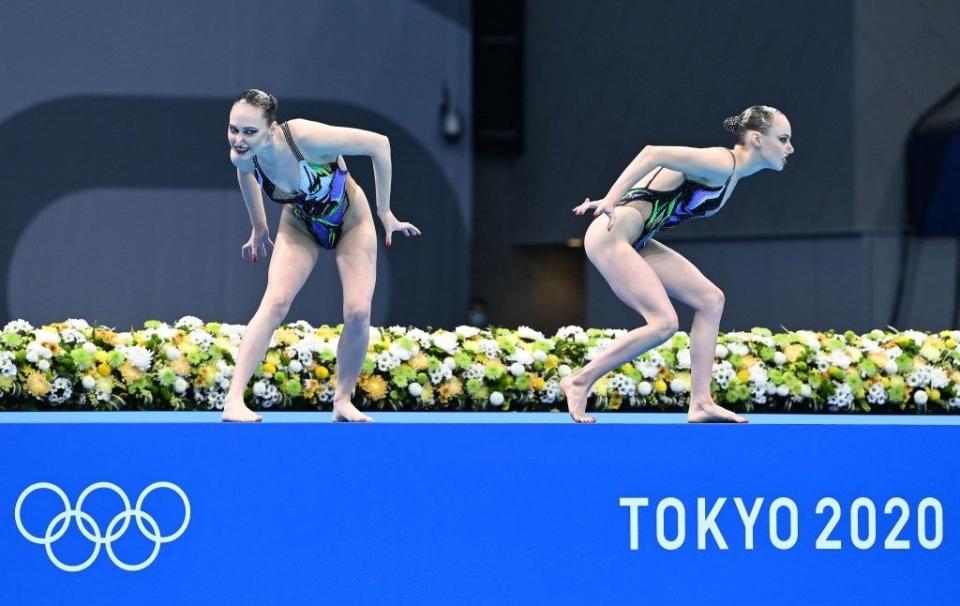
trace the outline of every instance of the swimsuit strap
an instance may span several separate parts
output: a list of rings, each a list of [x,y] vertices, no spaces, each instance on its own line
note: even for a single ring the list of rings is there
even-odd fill
[[[293,139],[289,129],[288,124],[285,122],[281,124],[281,125],[285,138],[288,144],[298,161],[303,161],[304,157],[297,146]]]
[[[737,163],[735,154],[729,149],[726,150],[730,153],[733,160],[733,168],[730,174],[726,180],[724,184],[723,189],[725,189],[729,183],[733,176],[736,170]]]
[[[653,175],[648,181],[644,188],[649,190],[649,186],[653,183],[652,182],[662,170],[663,168],[661,165]]]

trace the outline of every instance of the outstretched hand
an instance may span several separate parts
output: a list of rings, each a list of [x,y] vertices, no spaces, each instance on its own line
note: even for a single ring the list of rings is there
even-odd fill
[[[251,234],[250,239],[242,246],[241,253],[243,259],[252,261],[255,263],[259,257],[267,257],[270,251],[274,246],[274,242],[270,239],[269,230],[260,230],[254,229]]]
[[[381,219],[385,233],[385,242],[387,247],[392,246],[392,236],[393,232],[400,232],[406,236],[417,236],[421,235],[421,230],[411,223],[399,221],[391,212],[381,216]]]
[[[609,201],[605,198],[598,200],[591,200],[587,197],[584,202],[572,209],[575,214],[579,215],[583,215],[588,211],[593,210],[593,216],[597,217],[602,214],[607,216],[608,220],[607,230],[610,231],[613,227],[616,221],[616,215],[614,212],[615,203]]]

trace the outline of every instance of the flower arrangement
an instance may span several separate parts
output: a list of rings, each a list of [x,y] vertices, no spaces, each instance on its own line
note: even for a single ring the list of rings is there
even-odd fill
[[[204,322],[189,315],[172,324],[149,320],[142,329],[124,332],[74,319],[37,328],[22,320],[9,321],[0,333],[0,410],[96,409],[215,410],[223,406],[244,326]],[[801,331],[777,333],[759,327],[750,331],[721,334],[712,369],[712,389],[717,403],[740,411],[913,412],[960,412],[960,332],[873,331],[866,334]],[[567,326],[550,337],[528,327],[514,329],[461,326],[452,331],[396,326],[370,329],[370,344],[353,400],[362,409],[419,410],[566,410],[559,381],[596,356],[624,331]],[[335,388],[337,346],[341,327],[319,326],[300,321],[278,327],[246,391],[246,401],[259,409],[330,409]],[[689,336],[678,332],[670,340],[600,378],[591,391],[591,408],[604,411],[627,410],[680,411],[686,407],[691,382]]]

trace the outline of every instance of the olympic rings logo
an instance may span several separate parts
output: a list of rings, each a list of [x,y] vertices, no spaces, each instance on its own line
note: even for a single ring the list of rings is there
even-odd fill
[[[109,482],[97,482],[84,489],[77,500],[76,507],[72,509],[66,493],[57,486],[47,482],[39,482],[31,485],[20,494],[15,506],[15,518],[18,529],[27,541],[44,546],[49,559],[58,568],[66,572],[80,572],[90,567],[99,555],[101,548],[105,547],[110,560],[122,570],[133,572],[142,570],[155,561],[162,544],[174,541],[184,533],[189,523],[191,512],[189,500],[181,488],[170,482],[161,481],[153,483],[143,490],[132,509],[127,494],[116,485]],[[40,490],[49,490],[61,499],[65,510],[50,521],[43,536],[35,536],[25,529],[21,515],[22,506],[29,495]],[[155,519],[141,508],[148,494],[162,488],[171,490],[182,500],[184,507],[184,518],[179,528],[171,535],[162,535]],[[72,519],[76,519],[78,527],[83,536],[94,544],[93,552],[84,562],[74,565],[63,563],[53,551],[53,544],[64,536],[68,530]],[[120,560],[114,552],[112,544],[124,535],[129,528],[131,519],[135,520],[139,531],[149,540],[154,542],[153,550],[143,562],[136,564],[129,564]],[[93,492],[101,489],[112,491],[120,497],[125,508],[108,523],[105,536],[93,517],[82,510],[84,502]]]

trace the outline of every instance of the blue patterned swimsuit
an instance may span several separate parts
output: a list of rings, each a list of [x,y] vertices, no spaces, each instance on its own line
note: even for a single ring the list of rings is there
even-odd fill
[[[654,235],[661,230],[671,228],[688,219],[708,217],[717,213],[725,203],[724,195],[736,168],[736,156],[730,151],[733,161],[733,170],[722,187],[710,187],[689,179],[684,173],[684,181],[677,187],[669,191],[649,190],[650,185],[663,168],[661,167],[654,173],[645,186],[628,190],[616,206],[631,206],[646,216],[646,206],[650,205],[652,209],[638,238],[634,241],[633,246],[637,251],[641,250]]]
[[[282,123],[281,127],[288,145],[299,162],[300,190],[294,193],[281,190],[264,174],[255,155],[253,159],[256,179],[267,196],[275,202],[282,204],[290,204],[291,212],[308,230],[320,246],[326,249],[334,249],[341,235],[345,215],[349,206],[349,199],[346,190],[346,182],[349,174],[342,156],[338,156],[336,162],[323,164],[306,161],[293,139],[287,123]]]

